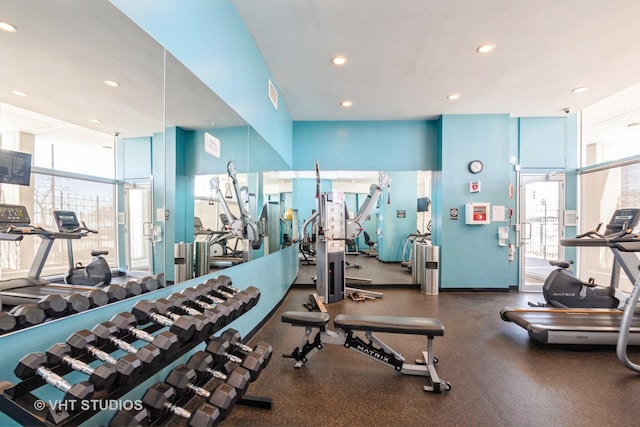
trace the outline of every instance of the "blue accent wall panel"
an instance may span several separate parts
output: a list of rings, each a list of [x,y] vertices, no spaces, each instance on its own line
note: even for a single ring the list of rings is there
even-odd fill
[[[439,178],[441,194],[436,197],[442,204],[442,223],[436,244],[440,246],[441,288],[504,288],[517,283],[517,271],[515,265],[508,261],[508,248],[499,246],[497,237],[498,227],[508,225],[506,221],[493,221],[487,225],[467,225],[464,218],[465,204],[472,202],[487,202],[494,206],[515,207],[515,199],[509,199],[508,186],[514,175],[513,168],[508,162],[510,147],[510,120],[508,115],[444,115],[442,119],[442,172]],[[467,167],[469,162],[476,159],[483,161],[485,170],[476,175],[470,173]],[[481,181],[481,193],[470,193],[470,181]],[[449,211],[458,208],[459,216],[457,220],[450,219]]]
[[[435,121],[346,121],[342,122],[293,122],[293,170],[312,170],[315,160],[319,160],[322,170],[433,170],[436,165],[437,126]]]
[[[381,213],[378,223],[382,231],[378,244],[380,261],[387,262],[400,262],[402,258],[402,250],[408,235],[416,232],[417,222],[417,177],[416,172],[389,172],[388,174],[392,181],[390,194],[385,190],[378,200]]]
[[[179,143],[187,146],[186,161],[186,172],[191,175],[223,174],[227,174],[227,163],[232,160],[236,162],[236,167],[239,172],[249,172],[249,153],[248,128],[245,126],[228,128],[210,129],[203,131],[187,131],[183,133]],[[205,132],[212,135],[220,140],[220,159],[209,154],[204,151],[204,136]]]
[[[559,168],[563,170],[567,164],[566,137],[566,118],[561,117],[557,118],[519,118],[520,158],[520,164],[522,168]]]

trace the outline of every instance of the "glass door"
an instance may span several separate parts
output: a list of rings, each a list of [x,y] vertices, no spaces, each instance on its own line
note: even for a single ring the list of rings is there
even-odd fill
[[[125,212],[126,217],[125,228],[126,254],[126,266],[127,274],[132,276],[148,274],[152,273],[153,235],[152,212],[152,195],[150,182],[136,182],[125,185]]]
[[[563,259],[564,251],[559,242],[564,236],[564,174],[529,174],[521,173],[520,178],[520,206],[519,211],[520,235],[520,291],[540,292],[547,276],[555,268],[550,265],[549,261]]]

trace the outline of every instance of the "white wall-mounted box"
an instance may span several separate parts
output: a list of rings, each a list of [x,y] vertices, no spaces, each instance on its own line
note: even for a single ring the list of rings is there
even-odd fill
[[[477,202],[475,203],[467,203],[465,207],[465,212],[466,224],[475,225],[490,224],[490,203],[485,203]]]

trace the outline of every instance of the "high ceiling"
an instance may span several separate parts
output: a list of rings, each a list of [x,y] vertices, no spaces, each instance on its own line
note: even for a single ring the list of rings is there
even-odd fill
[[[638,82],[640,78],[640,1],[633,0],[392,0],[232,0],[246,24],[275,79],[294,120],[375,120],[431,118],[443,114],[507,113],[513,116],[564,116],[566,107],[575,112]],[[494,43],[497,47],[490,54],[478,55],[476,48],[486,42]],[[331,58],[338,54],[346,55],[348,62],[340,68],[331,65]],[[353,107],[346,109],[338,106],[343,99],[353,100]],[[588,91],[579,94],[570,92],[576,87],[588,87]],[[461,94],[456,102],[445,99],[451,93]]]
[[[636,0],[392,0],[231,0],[244,20],[268,66],[293,120],[379,120],[432,118],[444,114],[506,113],[515,116],[562,116],[566,107],[575,112],[640,81],[640,2]],[[148,135],[163,128],[165,117],[169,123],[191,128],[209,127],[214,119],[217,125],[240,125],[244,121],[170,55],[166,59],[168,88],[182,88],[164,95],[164,49],[107,0],[80,1],[50,0],[0,0],[0,21],[9,21],[18,27],[18,33],[0,32],[0,103],[5,103],[109,134],[118,132],[124,136]],[[480,56],[475,49],[484,42],[495,43],[495,51]],[[329,60],[336,54],[344,54],[349,61],[342,67],[334,67]],[[104,78],[121,82],[116,89],[103,85]],[[640,105],[638,89],[627,104]],[[346,98],[354,102],[347,110],[338,104]],[[16,97],[11,90],[27,91],[28,97]],[[589,87],[585,93],[571,93],[575,87]],[[461,98],[451,102],[445,97],[458,92]],[[52,126],[38,123],[36,133]],[[100,118],[100,123],[87,122],[87,118]]]

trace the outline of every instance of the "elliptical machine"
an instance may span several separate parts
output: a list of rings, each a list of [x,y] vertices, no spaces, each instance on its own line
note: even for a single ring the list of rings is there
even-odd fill
[[[596,284],[594,278],[589,278],[586,282],[579,279],[569,268],[573,261],[550,261],[550,265],[559,267],[550,273],[543,286],[543,294],[546,304],[530,304],[540,306],[549,306],[561,308],[623,308],[629,295],[618,289],[619,269],[618,263],[614,261],[610,286],[604,287]],[[599,233],[602,223],[592,230],[577,236],[573,241],[584,238],[584,244],[575,244],[575,246],[590,246],[589,241],[593,239],[605,239],[609,240],[620,239],[630,236],[640,219],[640,209],[618,209],[614,213],[603,234]]]
[[[108,255],[109,251],[91,250],[92,259],[86,266],[80,262],[74,263],[73,250],[72,243],[73,239],[67,239],[67,244],[69,264],[69,269],[68,273],[64,279],[66,284],[99,287],[109,286],[112,276],[110,268],[103,255]],[[98,233],[97,231],[87,228],[83,221],[81,225],[74,211],[54,211],[53,214],[60,232],[65,233],[79,235],[78,239],[86,236],[90,233]]]

